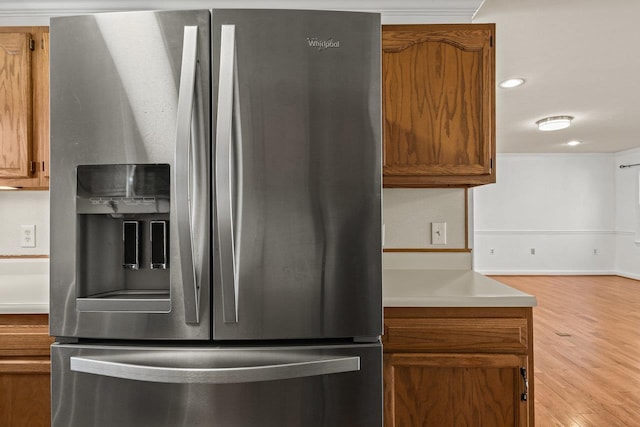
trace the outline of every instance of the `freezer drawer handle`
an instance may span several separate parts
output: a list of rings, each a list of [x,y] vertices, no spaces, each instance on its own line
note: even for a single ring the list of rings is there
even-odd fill
[[[192,164],[191,146],[193,136],[191,132],[194,97],[198,47],[197,42],[198,26],[185,26],[184,31],[183,51],[177,111],[176,149],[175,158],[174,184],[173,189],[177,221],[178,242],[180,250],[180,265],[184,296],[185,319],[186,323],[199,323],[199,286],[196,276],[196,268],[194,260],[194,232],[192,222],[192,214],[194,199],[198,195],[191,187],[191,182],[195,179],[191,176],[195,169]]]
[[[242,142],[236,55],[235,32],[235,25],[221,25],[221,47],[217,114],[215,182],[216,193],[217,231],[221,274],[222,306],[224,323],[238,323],[238,278],[240,230],[242,210]]]
[[[87,357],[70,357],[70,371],[140,381],[166,383],[187,383],[230,384],[281,380],[360,371],[360,357],[353,357],[328,357],[303,361],[287,362],[280,364],[218,368],[199,368],[152,366],[148,364],[135,364],[128,360],[124,362],[117,361],[112,358],[106,359]]]

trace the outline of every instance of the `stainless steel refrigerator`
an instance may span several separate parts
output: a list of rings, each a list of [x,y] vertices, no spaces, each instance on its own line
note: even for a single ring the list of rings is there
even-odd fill
[[[382,426],[381,177],[380,18],[378,14],[318,11],[258,10],[191,10],[113,13],[51,19],[51,260],[50,331],[57,341],[52,347],[52,421],[54,426],[332,426]]]

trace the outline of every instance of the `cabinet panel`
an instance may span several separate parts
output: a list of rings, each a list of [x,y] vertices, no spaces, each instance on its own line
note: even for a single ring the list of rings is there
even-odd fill
[[[436,426],[440,427],[468,425],[495,426],[526,426],[528,421],[528,406],[521,396],[525,391],[525,384],[519,369],[528,366],[527,356],[478,354],[470,355],[440,354],[386,354],[385,359],[385,427],[416,426]]]
[[[389,187],[467,186],[495,182],[493,159],[495,150],[494,73],[493,24],[466,24],[462,25],[396,25],[383,27],[383,96],[384,118],[384,186]]]
[[[30,45],[31,35],[27,33],[0,33],[0,107],[3,111],[0,115],[0,177],[15,178],[24,178],[29,177],[31,157],[31,115],[32,107],[31,96],[32,92],[31,83],[31,62]]]
[[[0,409],[0,426],[29,427],[50,426],[50,377],[48,373],[32,374],[17,373],[7,374],[0,371]]]
[[[532,307],[384,307],[384,332],[383,336],[385,427],[446,426],[478,425],[487,426],[535,426],[534,412],[533,349]],[[522,393],[526,393],[526,400],[522,400]]]
[[[36,315],[14,315],[0,314],[0,426],[31,427],[50,426],[50,345],[54,340],[48,333],[48,316],[40,314]]]
[[[413,319],[410,323],[405,319],[386,319],[385,324],[385,332],[383,340],[386,349],[394,351],[421,351],[476,352],[480,351],[493,352],[503,352],[526,353],[528,345],[527,326],[527,318],[509,318],[503,319],[489,318],[475,319],[453,318],[431,318],[427,319]]]

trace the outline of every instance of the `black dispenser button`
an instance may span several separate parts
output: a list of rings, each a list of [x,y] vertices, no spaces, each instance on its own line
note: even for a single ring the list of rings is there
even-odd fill
[[[150,221],[151,258],[151,269],[167,269],[167,240],[168,236],[167,229],[167,221]]]
[[[123,267],[127,269],[138,270],[140,265],[139,263],[140,251],[140,225],[138,221],[123,221]]]

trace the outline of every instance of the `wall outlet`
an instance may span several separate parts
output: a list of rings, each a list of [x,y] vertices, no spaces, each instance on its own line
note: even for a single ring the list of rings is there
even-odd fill
[[[530,250],[530,254],[533,255],[535,255],[536,251],[535,248],[531,248]]]
[[[21,241],[20,246],[26,248],[33,248],[36,246],[36,242],[35,225],[21,225]]]
[[[490,250],[490,255],[494,255],[494,250],[492,247]]]
[[[446,244],[446,222],[431,222],[431,244],[435,245]]]

